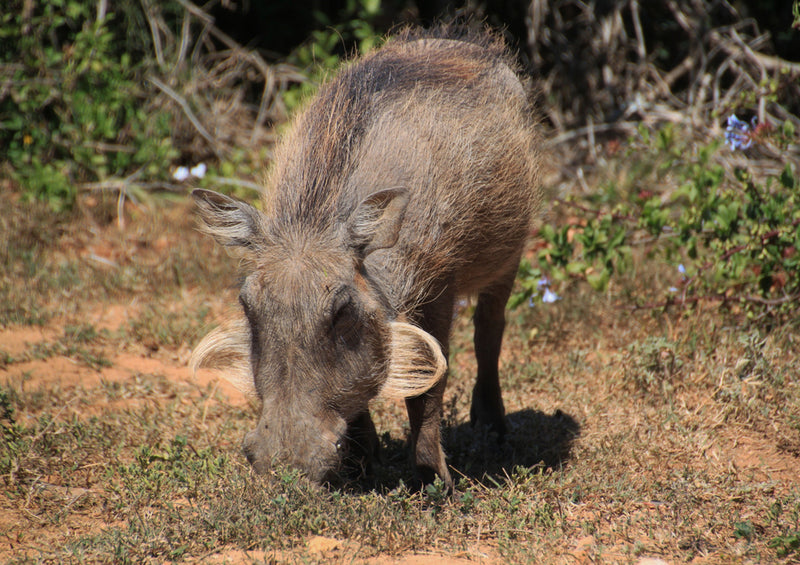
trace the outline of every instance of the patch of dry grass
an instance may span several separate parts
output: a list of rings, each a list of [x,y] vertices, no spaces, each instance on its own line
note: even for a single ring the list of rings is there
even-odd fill
[[[716,310],[699,308],[685,313],[631,312],[624,304],[637,285],[668,284],[644,264],[602,296],[580,286],[570,287],[558,303],[511,311],[501,363],[510,434],[501,447],[467,423],[474,371],[468,306],[456,320],[443,434],[458,489],[449,497],[435,484],[422,494],[410,491],[406,417],[401,403],[377,402],[374,409],[383,451],[374,481],[331,492],[310,486],[288,468],[266,477],[253,476],[239,449],[240,440],[256,419],[250,408],[205,385],[177,377],[195,340],[235,299],[236,264],[193,230],[189,207],[183,203],[132,211],[125,232],[99,220],[88,229],[84,219],[42,228],[47,235],[37,240],[36,212],[16,201],[8,213],[29,227],[24,244],[5,250],[3,280],[3,357],[0,366],[0,483],[0,559],[9,562],[127,562],[200,561],[233,550],[258,550],[265,561],[309,561],[388,559],[416,552],[473,559],[544,563],[637,562],[647,556],[670,562],[737,563],[796,561],[800,528],[800,397],[796,326],[760,333],[735,327]],[[123,372],[120,353],[149,362],[146,370]],[[308,549],[318,536],[341,541],[339,549]],[[80,351],[108,360],[112,367],[85,362]]]

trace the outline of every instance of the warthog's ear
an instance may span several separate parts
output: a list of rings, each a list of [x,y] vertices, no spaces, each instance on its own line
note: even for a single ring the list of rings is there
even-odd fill
[[[447,361],[442,352],[440,344],[434,337],[414,325],[402,322],[390,322],[391,339],[388,375],[378,395],[390,398],[407,398],[417,396],[427,391],[441,379],[447,368]]]
[[[194,189],[191,194],[197,204],[199,215],[202,221],[201,229],[215,238],[217,242],[226,247],[241,247],[252,248],[262,235],[260,227],[261,217],[260,212],[248,204],[213,191],[202,189]]]
[[[409,192],[403,188],[390,188],[373,193],[361,202],[350,218],[348,227],[349,231],[350,245],[359,252],[362,258],[377,249],[392,247],[397,241],[409,199]]]
[[[253,397],[257,396],[250,360],[251,346],[251,337],[249,323],[242,317],[236,317],[228,320],[204,337],[198,345],[193,349],[189,364],[190,370],[194,376],[199,368],[210,368],[222,370],[225,378],[230,382],[241,392],[248,396]]]

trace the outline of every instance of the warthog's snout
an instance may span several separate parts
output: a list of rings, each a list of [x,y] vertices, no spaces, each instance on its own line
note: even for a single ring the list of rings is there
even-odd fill
[[[248,461],[257,473],[266,473],[277,465],[286,465],[300,470],[311,480],[319,483],[336,481],[339,477],[340,467],[345,452],[349,447],[346,422],[340,418],[335,418],[335,422],[326,422],[325,426],[318,422],[314,425],[311,420],[308,425],[289,425],[275,420],[273,425],[260,423],[257,427],[246,434],[243,443],[243,451]]]

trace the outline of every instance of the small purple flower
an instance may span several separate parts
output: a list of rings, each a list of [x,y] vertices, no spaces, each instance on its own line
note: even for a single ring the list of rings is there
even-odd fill
[[[177,168],[173,174],[173,178],[178,181],[183,181],[189,178],[190,174],[189,169],[186,167],[182,166]]]
[[[684,265],[679,263],[678,270],[680,274],[685,275],[686,273],[686,269]]]
[[[546,288],[543,295],[542,300],[543,303],[554,303],[561,298],[554,292],[548,288]]]
[[[453,320],[455,320],[464,309],[469,305],[469,301],[465,298],[460,298],[462,299],[457,300],[454,306],[453,313]]]
[[[561,298],[549,288],[551,281],[546,277],[542,277],[537,283],[537,287],[539,291],[543,290],[542,299],[542,303],[553,303]],[[537,292],[530,297],[528,303],[530,307],[534,307],[536,303],[535,298],[540,294]]]
[[[200,163],[190,169],[185,166],[181,166],[176,169],[172,175],[175,180],[182,182],[188,179],[193,178],[200,179],[204,177],[207,171],[207,167],[204,163]]]
[[[673,286],[668,288],[668,292],[673,293],[677,293],[679,289],[676,287]]]
[[[755,128],[757,118],[754,117],[751,123],[740,120],[734,114],[728,117],[725,135],[725,142],[730,145],[732,151],[739,149],[744,150],[748,149],[752,144],[752,135]]]

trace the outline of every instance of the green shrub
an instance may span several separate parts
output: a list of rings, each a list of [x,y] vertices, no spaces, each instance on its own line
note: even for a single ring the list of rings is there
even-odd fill
[[[642,126],[628,144],[629,168],[620,180],[606,182],[600,192],[558,201],[568,209],[572,219],[560,229],[545,225],[539,233],[545,243],[533,262],[524,260],[520,268],[518,292],[511,298],[511,307],[536,297],[544,282],[557,288],[569,280],[583,280],[597,290],[605,291],[613,275],[628,270],[634,245],[662,258],[673,269],[675,285],[665,288],[661,297],[643,296],[639,305],[648,307],[687,306],[703,301],[719,302],[734,312],[744,312],[749,319],[765,320],[786,317],[800,306],[800,177],[788,158],[781,173],[760,178],[740,165],[725,168],[732,151],[745,150],[769,137],[772,143],[786,147],[795,137],[790,126],[770,132],[748,127],[726,138],[731,147],[722,147],[720,140],[698,145],[668,125],[653,134]]]
[[[26,195],[48,201],[54,210],[69,208],[75,200],[78,183],[99,181],[116,176],[125,176],[134,171],[151,178],[166,174],[169,161],[177,155],[171,144],[169,115],[147,112],[142,78],[147,64],[145,57],[136,61],[126,52],[125,27],[113,26],[117,13],[94,13],[97,3],[86,0],[56,0],[33,3],[33,8],[26,11],[21,1],[13,0],[0,18],[0,78],[7,87],[0,94],[0,145],[7,147],[6,158]]]

